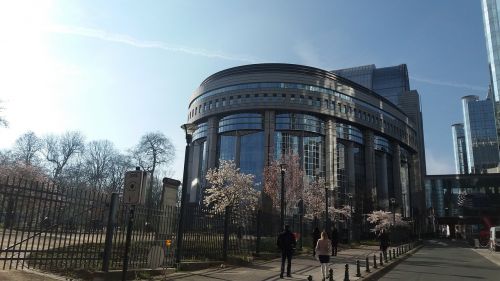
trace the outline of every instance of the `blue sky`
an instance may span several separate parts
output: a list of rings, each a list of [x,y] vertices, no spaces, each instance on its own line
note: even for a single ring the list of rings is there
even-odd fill
[[[0,148],[8,148],[21,133],[31,129],[40,135],[79,129],[89,140],[108,139],[122,149],[132,147],[144,133],[158,130],[170,137],[177,148],[173,177],[181,179],[184,138],[180,125],[185,123],[189,98],[198,85],[209,75],[226,68],[249,63],[274,62],[303,64],[328,70],[370,64],[381,67],[407,63],[412,86],[421,96],[429,174],[454,173],[451,124],[463,121],[460,98],[472,94],[485,98],[489,79],[480,0],[434,0],[402,1],[398,0],[262,1],[196,1],[192,0],[164,1],[35,1],[1,1],[0,7],[0,97],[6,108],[4,114],[10,123],[10,128],[0,128]]]

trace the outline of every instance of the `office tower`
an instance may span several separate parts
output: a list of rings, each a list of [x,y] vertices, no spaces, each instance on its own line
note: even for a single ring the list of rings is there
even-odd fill
[[[462,102],[464,119],[464,131],[466,143],[467,157],[468,167],[469,173],[486,173],[488,169],[497,167],[499,160],[499,156],[493,106],[493,101],[490,94],[485,100],[479,100],[479,96],[470,95],[462,98]]]
[[[409,76],[406,64],[380,68],[378,68],[374,64],[331,71],[334,73],[357,83],[375,92],[391,102],[404,112],[414,122],[417,132],[416,141],[420,157],[412,164],[420,167],[416,176],[414,185],[410,189],[419,193],[423,185],[423,179],[426,174],[426,166],[422,114],[420,104],[420,98],[417,90],[410,90]]]
[[[452,124],[453,148],[454,146],[455,167],[457,174],[468,174],[469,172],[468,167],[467,156],[466,141],[464,129],[464,124],[462,123]]]
[[[490,74],[490,88],[492,92],[492,99],[494,107],[494,114],[496,123],[497,143],[500,138],[500,62],[500,0],[482,0],[482,6],[484,27]],[[500,145],[499,141],[498,145]]]

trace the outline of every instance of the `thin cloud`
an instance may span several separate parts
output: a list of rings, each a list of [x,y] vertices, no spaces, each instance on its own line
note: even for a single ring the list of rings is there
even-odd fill
[[[424,78],[411,76],[410,79],[416,81],[429,84],[443,86],[453,87],[458,88],[475,91],[487,91],[488,89],[489,88],[474,85],[458,83],[446,81],[442,81]]]
[[[259,59],[238,55],[233,55],[201,49],[192,48],[184,46],[176,46],[160,41],[141,40],[125,34],[110,33],[104,30],[74,26],[58,25],[52,25],[45,30],[52,33],[53,33],[74,35],[84,37],[92,38],[110,42],[113,42],[127,45],[139,48],[145,48],[158,49],[171,52],[178,52],[198,56],[213,58],[251,63],[256,63]]]

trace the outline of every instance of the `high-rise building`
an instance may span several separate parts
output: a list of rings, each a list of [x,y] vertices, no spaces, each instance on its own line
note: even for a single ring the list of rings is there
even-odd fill
[[[462,102],[464,118],[464,130],[466,146],[468,167],[469,173],[486,173],[488,169],[497,167],[499,160],[498,146],[493,108],[491,96],[483,100],[479,100],[479,96],[470,95],[462,98]]]
[[[375,92],[390,101],[404,111],[407,115],[415,124],[418,138],[417,142],[420,154],[419,163],[414,163],[420,166],[420,173],[417,177],[418,181],[422,180],[426,173],[426,166],[424,140],[423,125],[419,93],[415,90],[410,90],[410,86],[407,65],[403,64],[388,67],[378,68],[374,65],[367,65],[344,69],[334,70],[332,72],[345,78],[355,82]]]
[[[464,124],[462,123],[452,124],[453,147],[454,147],[455,164],[456,174],[468,174],[469,172],[468,167],[467,156],[466,141],[464,129]]]
[[[361,215],[378,209],[390,210],[390,203],[394,197],[396,211],[408,217],[422,217],[425,209],[425,197],[423,193],[422,166],[424,156],[418,93],[410,90],[405,66],[398,66],[403,76],[387,78],[385,85],[382,77],[366,75],[374,84],[357,83],[329,71],[300,65],[270,63],[239,66],[218,72],[205,79],[194,93],[189,103],[188,122],[195,125],[189,157],[188,182],[193,183],[188,191],[190,202],[199,202],[204,187],[203,179],[208,169],[216,167],[221,160],[233,160],[243,173],[255,175],[255,188],[261,190],[263,185],[263,170],[272,161],[277,160],[290,151],[299,156],[302,169],[307,177],[313,177],[318,174],[324,177],[330,193],[347,204],[346,198],[352,198],[356,211],[353,221],[361,225]],[[374,85],[386,91],[388,98],[375,91]]]
[[[500,0],[482,0],[483,21],[484,23],[485,34],[490,74],[490,88],[492,92],[492,97],[494,108],[494,114],[496,122],[497,143],[500,138],[500,62]],[[499,141],[498,145],[500,145]]]

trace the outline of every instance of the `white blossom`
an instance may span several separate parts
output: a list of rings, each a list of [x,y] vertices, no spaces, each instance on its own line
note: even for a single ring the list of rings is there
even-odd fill
[[[254,189],[254,175],[241,173],[240,170],[233,161],[221,161],[219,168],[209,169],[206,175],[207,182],[209,187],[205,191],[205,196],[203,202],[207,207],[217,212],[223,212],[227,206],[232,207],[235,212],[242,212],[242,213],[255,210],[257,206],[259,192]]]

